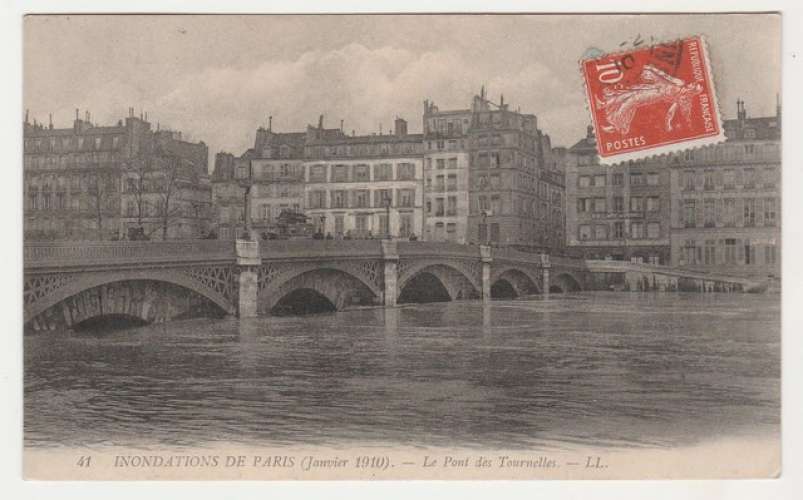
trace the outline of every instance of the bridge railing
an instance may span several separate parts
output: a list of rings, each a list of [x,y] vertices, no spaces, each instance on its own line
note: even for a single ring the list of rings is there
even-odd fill
[[[259,248],[261,258],[280,259],[303,259],[320,257],[333,258],[357,258],[374,256],[378,257],[382,256],[381,240],[269,240],[260,242]]]
[[[625,261],[601,260],[586,260],[586,265],[591,272],[606,272],[615,273],[632,272],[655,273],[687,278],[737,283],[753,283],[755,280],[748,279],[744,277],[699,271],[695,271],[669,266],[652,264],[636,263]]]
[[[210,240],[178,240],[174,241],[130,241],[108,242],[79,242],[29,243],[24,245],[24,268],[44,267],[91,266],[110,264],[125,264],[200,261],[235,260],[235,249],[232,241]]]
[[[458,244],[459,243],[436,242],[412,241],[399,241],[397,244],[398,251],[400,256],[447,256],[469,257],[479,259],[480,255],[478,246]]]

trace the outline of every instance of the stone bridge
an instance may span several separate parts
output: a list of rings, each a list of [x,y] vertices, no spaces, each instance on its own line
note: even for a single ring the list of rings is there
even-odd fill
[[[581,290],[588,278],[584,263],[578,260],[558,259],[558,264],[547,255],[521,252],[515,250],[432,242],[399,242],[380,240],[296,240],[252,242],[244,241],[188,240],[159,242],[26,243],[24,250],[24,320],[27,328],[35,330],[71,327],[88,319],[106,315],[119,315],[151,322],[159,322],[191,315],[200,310],[245,316],[270,313],[300,290],[311,291],[324,298],[336,309],[359,305],[393,305],[409,299],[410,292],[425,275],[441,290],[445,300],[488,299],[495,295],[506,296]]]
[[[28,330],[52,330],[71,327],[94,318],[115,315],[146,322],[161,322],[203,313],[234,314],[246,317],[276,312],[294,301],[321,300],[338,310],[359,305],[394,306],[432,292],[440,293],[440,300],[483,299],[613,288],[636,290],[665,289],[684,289],[684,284],[699,284],[699,291],[743,291],[748,284],[724,277],[709,277],[700,281],[673,270],[618,262],[585,261],[500,248],[442,243],[375,240],[296,240],[252,242],[248,241],[184,240],[160,242],[31,243],[24,246],[24,322]]]

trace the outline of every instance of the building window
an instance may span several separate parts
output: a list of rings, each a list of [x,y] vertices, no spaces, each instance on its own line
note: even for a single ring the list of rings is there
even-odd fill
[[[751,198],[745,198],[743,201],[744,223],[744,227],[751,227],[755,226],[756,220],[756,214],[755,199]]]
[[[398,180],[411,180],[415,178],[415,165],[411,163],[402,163],[398,165]]]
[[[332,169],[332,182],[348,182],[348,165],[334,165]]]
[[[446,233],[447,241],[456,241],[456,224],[454,223],[447,223],[446,226]]]
[[[647,184],[652,186],[656,186],[659,185],[659,174],[655,173],[648,173],[646,177],[647,177]]]
[[[727,198],[723,200],[724,212],[724,225],[727,227],[734,227],[736,224],[736,206],[735,204],[736,200],[732,198]]]
[[[380,164],[374,166],[374,181],[387,181],[392,180],[392,164]]]
[[[590,211],[591,203],[591,199],[587,198],[578,198],[577,201],[577,209],[578,213],[585,213]]]
[[[709,228],[711,227],[715,227],[716,224],[715,213],[716,200],[710,198],[704,200],[704,226]]]
[[[605,198],[595,198],[594,201],[594,212],[597,213],[604,213],[606,210],[606,202]]]
[[[579,234],[579,239],[582,241],[586,241],[591,239],[591,226],[589,225],[580,225],[578,229],[579,231],[578,236]]]
[[[768,245],[764,247],[765,264],[776,264],[776,245]]]
[[[353,201],[352,208],[368,208],[370,205],[370,191],[366,190],[357,190],[352,192]]]
[[[617,239],[623,239],[624,237],[624,223],[620,221],[616,221],[618,222],[614,222],[613,226],[614,232],[614,238]]]
[[[688,228],[692,228],[696,227],[696,200],[684,200],[684,227]]]
[[[444,216],[445,211],[444,208],[444,199],[442,198],[436,198],[436,209],[435,216]]]
[[[380,189],[374,191],[374,207],[381,208],[392,205],[392,189]]]
[[[595,175],[593,181],[593,185],[596,187],[604,187],[606,184],[606,175]]]
[[[756,170],[753,168],[748,168],[744,170],[744,184],[743,189],[754,189],[756,186]]]
[[[457,175],[455,174],[449,174],[447,178],[446,190],[449,191],[456,191],[457,189]]]
[[[319,190],[309,192],[309,208],[316,209],[322,208],[326,208],[326,191]]]
[[[336,190],[331,192],[331,204],[332,208],[346,208],[347,204],[347,192],[343,190]]]
[[[763,182],[764,188],[776,188],[776,180],[777,172],[775,168],[765,168],[763,171]]]
[[[686,265],[694,265],[698,263],[697,258],[697,249],[695,240],[686,240],[682,249],[682,259]]]
[[[436,160],[436,168],[439,170],[441,170],[445,168],[445,159],[441,158],[437,159]]]
[[[497,223],[491,223],[490,226],[490,238],[491,242],[499,242],[500,237],[499,224]]]
[[[449,216],[453,216],[457,215],[457,198],[454,196],[449,196],[447,200],[447,204],[446,215]]]
[[[355,217],[355,232],[357,237],[366,237],[368,234],[368,216],[365,214],[356,214]]]
[[[457,168],[457,158],[449,158],[448,161],[448,167],[449,169],[453,169]]]
[[[412,222],[413,218],[412,214],[406,213],[400,214],[399,221],[400,226],[399,229],[399,233],[400,237],[407,238],[412,235]]]
[[[369,165],[359,164],[361,165],[354,165],[353,170],[353,182],[365,182],[369,181]]]
[[[736,264],[736,239],[725,239],[725,252],[724,259],[726,264]]]
[[[491,195],[491,211],[494,215],[498,215],[503,213],[502,200],[499,195]]]
[[[716,265],[716,251],[715,240],[705,240],[704,261],[704,265]]]
[[[647,237],[651,239],[658,239],[660,236],[660,223],[656,222],[649,222],[647,225]]]
[[[695,191],[694,176],[694,170],[685,170],[682,175],[683,177],[683,186],[685,191]]]
[[[776,226],[776,202],[775,198],[764,198],[764,226]]]
[[[613,211],[616,213],[622,213],[624,210],[624,198],[620,196],[618,196],[613,198]]]
[[[724,189],[731,190],[735,189],[735,174],[733,169],[726,169],[724,172]]]
[[[484,213],[490,210],[490,207],[487,196],[482,195],[478,197],[478,203],[480,212]]]
[[[616,186],[620,186],[624,184],[624,175],[621,173],[616,173],[612,174],[612,185]]]
[[[648,212],[655,212],[660,211],[660,197],[655,196],[651,196],[646,198],[647,204],[646,208]]]
[[[310,167],[309,180],[311,182],[326,182],[327,178],[327,165],[314,165]]]
[[[594,235],[596,240],[606,240],[607,238],[607,226],[605,225],[595,225],[594,229],[595,233]]]
[[[269,204],[265,204],[261,205],[260,210],[261,219],[270,222],[272,221],[272,216],[271,205]]]
[[[713,170],[705,170],[704,175],[704,191],[712,191],[715,189],[714,172]]]
[[[579,176],[578,181],[578,186],[581,188],[586,188],[591,186],[591,177],[587,176]]]
[[[644,199],[640,197],[630,197],[630,211],[639,213],[644,211]]]
[[[644,185],[644,176],[640,173],[631,173],[630,176],[630,184],[631,186],[635,186]]]
[[[631,238],[636,239],[640,239],[644,237],[643,228],[643,223],[639,222],[632,222],[630,225]]]
[[[335,233],[339,235],[343,235],[344,233],[344,216],[339,214],[335,216]]]
[[[413,207],[414,205],[415,190],[411,189],[402,189],[398,191],[398,207]]]

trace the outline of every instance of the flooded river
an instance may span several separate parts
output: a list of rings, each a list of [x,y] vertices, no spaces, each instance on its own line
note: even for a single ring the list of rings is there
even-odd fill
[[[346,445],[350,442],[436,446],[570,448],[579,444],[620,447],[665,447],[687,445],[711,439],[777,433],[780,419],[780,296],[709,294],[649,294],[601,292],[523,300],[422,304],[389,309],[366,309],[302,317],[199,319],[93,335],[50,333],[25,337],[25,445],[30,446],[202,446],[225,442],[262,446],[296,444]]]

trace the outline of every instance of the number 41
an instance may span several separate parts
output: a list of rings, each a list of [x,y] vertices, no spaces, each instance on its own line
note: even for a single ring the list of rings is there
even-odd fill
[[[76,466],[81,467],[89,467],[91,462],[91,456],[81,456],[77,462]]]

